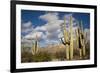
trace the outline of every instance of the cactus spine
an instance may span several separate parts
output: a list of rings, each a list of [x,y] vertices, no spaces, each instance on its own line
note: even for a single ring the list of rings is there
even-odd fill
[[[72,24],[73,24],[72,16],[70,16],[70,59],[73,59],[73,28],[72,30],[73,26]]]
[[[38,51],[38,43],[37,36],[36,34],[36,38],[33,44],[32,49],[32,53],[33,55],[37,53]]]

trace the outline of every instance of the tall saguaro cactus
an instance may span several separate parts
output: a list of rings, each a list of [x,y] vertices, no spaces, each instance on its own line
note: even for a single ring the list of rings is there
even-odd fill
[[[85,39],[83,27],[82,21],[81,20],[80,25],[78,23],[78,28],[76,32],[77,36],[76,38],[77,42],[77,47],[78,45],[80,59],[82,59],[82,57],[86,55],[85,44]]]
[[[73,59],[73,23],[72,16],[70,16],[70,59]]]
[[[66,49],[66,59],[69,60],[69,52],[68,39],[68,31],[66,29],[66,18],[64,16],[64,21],[63,30],[64,42],[61,38],[62,43],[65,45]]]
[[[84,57],[86,55],[85,44],[85,39],[83,27],[82,20],[81,23],[81,36],[82,34],[81,39],[82,44],[83,48],[82,46],[82,53]]]
[[[70,31],[69,29],[70,34],[68,37],[68,32],[66,29],[66,22],[65,21],[66,19],[64,17],[64,24],[63,29],[64,41],[61,39],[63,44],[66,46],[66,58],[67,60],[71,59],[72,61],[73,57],[73,23],[72,16],[70,16]],[[70,37],[69,41],[68,38],[70,36]]]
[[[77,48],[79,51],[79,57],[81,60],[82,56],[82,43],[81,32],[80,23],[78,21],[78,28],[76,30],[76,36]]]
[[[38,38],[36,34],[36,38],[33,44],[32,49],[32,53],[33,55],[37,53],[38,51]]]

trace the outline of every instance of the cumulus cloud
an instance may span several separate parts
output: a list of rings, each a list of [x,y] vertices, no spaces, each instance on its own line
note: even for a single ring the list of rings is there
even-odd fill
[[[54,22],[51,22],[46,25],[46,28],[48,32],[53,32],[58,30],[59,28],[60,30],[60,24],[64,23],[63,22],[63,20],[54,20]]]
[[[23,23],[21,25],[21,33],[24,34],[25,33],[26,34],[32,31],[33,30],[33,26],[31,21],[27,21],[29,22]]]
[[[58,38],[59,31],[60,27],[60,23],[61,25],[64,21],[63,20],[59,20],[59,16],[58,15],[60,14],[56,13],[48,12],[50,13],[47,13],[43,15],[42,14],[39,18],[45,21],[47,21],[47,25],[46,23],[44,26],[46,30],[46,34],[45,34],[47,39],[51,39],[49,40],[53,39],[52,40],[56,38]]]
[[[54,13],[50,12],[46,14],[40,16],[39,18],[44,20],[48,22],[51,22],[55,20],[58,20],[59,16],[58,18],[58,13]]]
[[[35,40],[38,39],[36,40],[41,40],[44,35],[43,36],[43,32],[41,32],[37,31],[39,32],[34,32],[34,31],[30,33],[23,38]]]
[[[44,26],[46,30],[47,31],[49,32],[47,33],[52,32],[53,32],[59,29],[60,28],[60,24],[63,23],[63,20],[59,20],[59,16],[58,15],[60,14],[56,13],[48,12],[50,13],[47,13],[43,15],[42,14],[39,18],[45,21],[47,21],[47,25],[46,23]],[[42,25],[41,29],[43,27]]]
[[[46,31],[46,29],[45,25],[43,26],[37,26],[35,29],[35,31]]]

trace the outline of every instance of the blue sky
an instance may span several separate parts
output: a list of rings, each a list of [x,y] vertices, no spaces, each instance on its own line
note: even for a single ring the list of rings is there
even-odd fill
[[[73,19],[80,21],[82,20],[84,29],[89,29],[90,27],[90,14],[88,13],[83,13],[67,12],[53,12],[43,11],[27,10],[21,10],[21,24],[22,28],[21,35],[24,36],[28,36],[26,35],[31,36],[33,36],[34,39],[35,33],[36,32],[37,32],[36,34],[39,34],[40,38],[40,42],[42,43],[39,43],[43,45],[41,46],[46,45],[41,42],[48,43],[46,42],[51,43],[49,42],[53,43],[58,42],[58,38],[59,40],[58,36],[61,32],[59,30],[59,26],[57,26],[61,24],[59,23],[63,23],[63,20],[65,15],[69,15],[72,14]]]
[[[44,15],[44,14],[48,12],[46,11],[38,11],[26,10],[22,10],[21,13],[21,19],[23,23],[30,21],[32,22],[34,26],[40,26],[47,23],[45,22],[47,21],[44,21],[40,19],[39,18],[40,15]],[[70,12],[58,12],[59,14],[59,19],[63,19],[63,16],[66,14],[73,14],[73,18],[74,16],[77,20],[81,21],[82,19],[82,21],[84,25],[83,24],[84,28],[89,28],[90,26],[90,14],[88,13],[76,13],[72,12],[74,13]]]
[[[38,18],[39,16],[45,14],[45,12],[43,11],[36,11],[26,10],[22,10],[21,13],[21,18],[22,22],[25,22],[23,23],[30,21],[32,22],[34,26],[40,26],[43,24],[47,23],[46,22]],[[37,25],[37,24],[38,24],[39,25]]]

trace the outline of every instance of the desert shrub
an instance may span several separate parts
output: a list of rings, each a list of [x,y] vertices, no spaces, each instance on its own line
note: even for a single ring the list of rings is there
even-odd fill
[[[47,52],[39,52],[34,55],[33,55],[29,52],[23,52],[21,55],[21,61],[22,63],[29,62],[42,62],[51,61],[52,60],[51,56],[52,55]]]
[[[60,60],[65,60],[66,58],[66,52],[64,51],[60,51],[55,53],[55,57]]]
[[[51,55],[47,52],[39,52],[33,56],[33,61],[36,62],[44,62],[51,61],[52,60]]]
[[[21,60],[22,64],[24,62],[32,62],[32,59],[33,55],[29,52],[22,52],[21,56]]]

